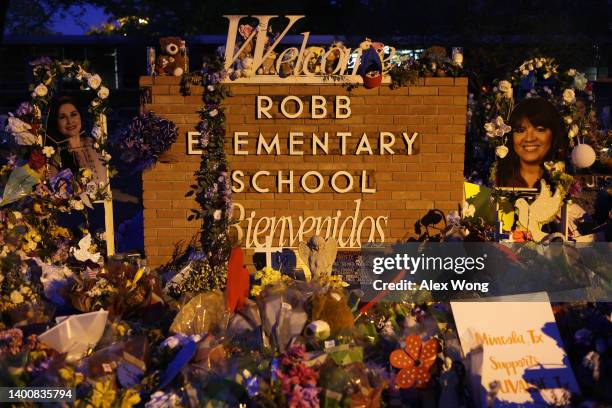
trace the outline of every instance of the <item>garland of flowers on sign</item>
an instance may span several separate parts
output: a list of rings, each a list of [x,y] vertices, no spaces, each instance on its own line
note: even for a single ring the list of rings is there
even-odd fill
[[[200,167],[195,174],[196,183],[186,195],[188,197],[194,196],[200,208],[191,210],[188,220],[201,220],[201,225],[198,249],[201,255],[197,263],[191,265],[185,279],[170,287],[170,293],[177,297],[186,292],[195,292],[224,287],[231,244],[229,233],[229,227],[232,222],[232,208],[231,189],[228,173],[228,165],[224,147],[225,141],[226,118],[224,108],[220,105],[229,92],[222,83],[228,74],[223,68],[223,62],[219,56],[213,56],[204,66],[200,72],[184,75],[182,81],[182,92],[186,94],[190,93],[189,84],[196,84],[203,87],[203,108],[199,111],[202,121],[196,126],[200,134],[199,147],[202,151]]]
[[[100,251],[104,249],[91,234],[86,225],[81,225],[78,232],[58,225],[57,221],[62,213],[80,212],[93,201],[106,198],[107,186],[94,184],[90,169],[80,169],[77,175],[69,169],[60,168],[59,153],[51,146],[45,146],[46,129],[43,118],[56,91],[57,82],[61,77],[79,80],[82,89],[88,88],[96,92],[88,111],[95,117],[92,135],[95,139],[94,146],[106,163],[111,157],[106,151],[105,116],[109,91],[103,84],[99,75],[89,73],[79,64],[69,61],[54,61],[45,57],[32,62],[34,83],[30,87],[32,101],[21,103],[16,111],[10,114],[5,131],[8,135],[9,156],[0,158],[0,189],[2,196],[0,203],[0,274],[5,277],[0,283],[0,311],[20,316],[24,313],[36,309],[42,292],[52,297],[50,286],[56,280],[62,281],[73,273],[66,265],[95,268],[102,258]],[[28,273],[28,264],[33,261],[50,274],[47,281],[43,284]],[[52,166],[61,169],[55,175],[49,172]]]
[[[491,89],[485,89],[480,108],[485,122],[482,128],[489,142],[495,149],[496,157],[503,158],[509,153],[506,144],[510,142],[511,128],[507,123],[514,108],[516,100],[520,98],[543,98],[551,102],[558,110],[564,121],[570,146],[575,149],[571,157],[575,160],[575,153],[578,146],[593,151],[585,142],[594,132],[595,106],[591,84],[584,74],[572,69],[561,71],[553,58],[539,57],[525,61],[505,79],[496,81]],[[550,172],[552,182],[566,194],[574,183],[573,177],[565,172],[565,164],[561,162],[547,162],[544,167]],[[495,175],[497,162],[491,167],[491,178]],[[471,110],[475,109],[472,103]]]

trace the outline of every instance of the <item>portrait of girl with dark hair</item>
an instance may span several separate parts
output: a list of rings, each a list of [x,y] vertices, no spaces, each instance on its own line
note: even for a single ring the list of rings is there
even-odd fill
[[[50,107],[47,123],[47,139],[46,144],[52,146],[59,152],[61,169],[70,168],[75,175],[81,167],[90,170],[96,183],[107,181],[106,169],[99,155],[93,145],[93,139],[85,134],[84,117],[76,99],[69,96],[62,96],[54,100]]]

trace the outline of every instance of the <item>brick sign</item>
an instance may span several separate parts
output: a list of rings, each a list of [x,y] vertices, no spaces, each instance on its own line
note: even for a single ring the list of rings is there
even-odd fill
[[[232,96],[224,101],[227,119],[226,147],[233,184],[234,215],[240,219],[235,230],[245,248],[263,246],[269,238],[274,246],[295,247],[298,242],[315,234],[335,237],[343,248],[357,248],[364,242],[394,242],[414,235],[414,222],[430,209],[437,208],[445,211],[456,209],[462,197],[467,91],[467,80],[463,78],[424,78],[413,86],[393,90],[386,86],[370,90],[358,88],[349,92],[342,86],[331,83],[306,85],[237,83],[229,85]],[[164,159],[143,174],[143,189],[146,255],[154,267],[167,261],[179,241],[187,242],[199,231],[199,223],[186,221],[190,208],[198,208],[194,200],[185,197],[200,161],[195,131],[202,102],[200,87],[192,87],[192,96],[180,96],[178,77],[141,77],[140,86],[151,88],[152,101],[143,108],[176,122],[181,135]]]

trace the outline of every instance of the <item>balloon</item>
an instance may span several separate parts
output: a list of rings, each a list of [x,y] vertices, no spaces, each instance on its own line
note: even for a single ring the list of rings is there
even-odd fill
[[[596,158],[596,154],[594,150],[590,145],[586,144],[577,144],[572,151],[571,155],[572,161],[577,168],[586,168],[591,166],[595,162]]]

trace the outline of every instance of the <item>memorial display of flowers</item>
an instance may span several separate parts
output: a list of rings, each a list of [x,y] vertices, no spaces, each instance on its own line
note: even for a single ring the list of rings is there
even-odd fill
[[[48,169],[56,151],[43,143],[42,117],[50,84],[57,72],[69,73],[97,92],[90,108],[93,114],[101,113],[109,93],[98,76],[87,73],[79,65],[41,60],[36,65],[37,84],[33,89],[33,102],[20,105],[6,127],[13,147],[8,157],[0,157],[0,380],[4,386],[52,386],[73,388],[78,407],[233,407],[238,406],[315,408],[401,406],[468,406],[473,398],[470,381],[479,374],[475,367],[468,373],[448,303],[431,301],[429,293],[388,303],[362,302],[360,290],[352,289],[338,276],[327,275],[314,279],[296,279],[267,265],[247,282],[228,278],[232,240],[228,232],[231,222],[232,202],[225,151],[225,114],[221,103],[227,92],[222,83],[227,74],[219,60],[210,61],[201,72],[183,80],[201,84],[205,88],[200,116],[202,160],[189,196],[194,196],[200,207],[190,218],[202,222],[197,249],[186,262],[175,261],[167,275],[149,268],[140,260],[105,256],[103,240],[83,222],[74,229],[61,224],[65,214],[81,214],[90,202],[100,198],[100,186],[91,185],[91,173],[63,169],[52,175]],[[583,396],[572,396],[574,403],[610,400],[609,373],[611,310],[610,304],[565,304],[554,307],[572,365],[584,389]],[[132,158],[148,165],[177,138],[174,125],[149,113],[135,120],[122,141],[134,154]],[[477,219],[451,214],[447,227],[438,235],[423,234],[420,241],[448,239],[487,241],[489,231]],[[498,138],[508,133],[501,110],[517,84],[499,83],[494,96],[497,111],[487,110],[492,119],[485,131]],[[549,60],[529,62],[517,75],[534,67],[554,76],[555,65]],[[564,90],[563,100],[573,121],[573,96]],[[563,169],[551,162],[549,168],[565,184]],[[103,155],[105,136],[101,126],[95,136]],[[241,25],[240,36],[248,39],[254,28]],[[231,296],[239,296],[235,310],[229,306]],[[242,60],[242,72],[248,69],[248,61]],[[575,136],[582,135],[583,128],[579,126]]]

